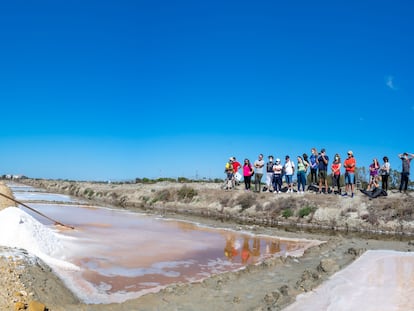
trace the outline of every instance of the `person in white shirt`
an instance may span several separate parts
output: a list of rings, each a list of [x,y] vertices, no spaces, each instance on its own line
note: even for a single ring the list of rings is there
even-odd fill
[[[294,161],[291,161],[289,156],[287,155],[285,158],[284,170],[285,174],[285,180],[287,184],[288,188],[287,192],[289,193],[293,192],[293,175],[295,170],[295,166],[293,162]]]
[[[282,186],[283,167],[279,158],[277,158],[274,165],[273,166],[273,189],[275,194],[279,194],[281,192]]]
[[[389,160],[387,156],[385,156],[384,155],[383,160],[384,161],[380,169],[380,171],[382,182],[382,189],[386,191],[388,191],[388,178],[390,174],[390,165]]]

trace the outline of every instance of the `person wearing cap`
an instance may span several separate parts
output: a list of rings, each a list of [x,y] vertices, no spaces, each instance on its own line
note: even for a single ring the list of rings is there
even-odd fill
[[[268,161],[266,164],[266,186],[268,191],[271,192],[273,176],[274,157],[271,155],[268,156]]]
[[[278,158],[277,158],[274,165],[273,166],[273,189],[275,194],[279,194],[281,192],[282,186],[282,175],[283,167],[281,164],[281,160]]]
[[[401,193],[402,191],[406,192],[408,187],[409,181],[410,167],[410,163],[413,158],[414,158],[414,154],[410,154],[406,152],[402,153],[397,156],[402,160],[402,165],[401,180],[399,188],[399,192]]]
[[[322,184],[324,184],[325,188],[325,192],[323,193],[327,194],[328,192],[328,188],[327,173],[329,158],[326,154],[326,150],[322,148],[319,156],[317,160],[318,164],[318,168],[319,188],[319,193],[322,193]]]
[[[351,191],[351,197],[355,196],[354,195],[355,179],[355,173],[356,161],[354,157],[353,153],[350,149],[347,154],[348,158],[344,161],[345,175],[345,193],[341,196],[347,196],[349,191],[350,193]]]
[[[253,165],[255,169],[255,177],[254,182],[255,186],[254,191],[256,192],[260,192],[261,180],[263,176],[264,167],[265,163],[263,159],[263,154],[259,154],[258,158],[254,163]]]
[[[227,162],[225,166],[226,180],[226,185],[225,189],[228,190],[234,187],[233,181],[234,174],[233,165],[233,157],[230,157],[228,162]]]
[[[338,190],[337,191],[338,194],[341,194],[340,177],[341,164],[341,160],[339,154],[335,154],[334,161],[333,161],[331,166],[332,174],[333,190],[335,189],[335,185],[336,186]]]

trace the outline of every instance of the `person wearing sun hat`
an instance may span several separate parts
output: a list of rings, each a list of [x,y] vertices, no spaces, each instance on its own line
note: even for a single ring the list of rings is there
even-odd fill
[[[350,149],[347,154],[348,158],[344,161],[345,175],[345,192],[342,196],[347,196],[349,191],[351,192],[351,197],[355,196],[354,195],[355,179],[355,173],[356,161],[354,157],[353,153]]]

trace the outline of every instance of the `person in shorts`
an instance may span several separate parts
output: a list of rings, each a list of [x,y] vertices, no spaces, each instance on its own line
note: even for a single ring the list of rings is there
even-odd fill
[[[354,157],[353,153],[350,149],[347,154],[347,158],[344,162],[345,174],[345,192],[342,196],[348,196],[349,191],[350,192],[352,197],[354,196],[355,178],[355,173],[356,161]]]
[[[287,193],[292,193],[293,191],[293,175],[295,170],[295,166],[293,162],[292,160],[291,162],[289,155],[286,155],[285,160],[284,168],[285,176],[285,180],[287,184],[288,188]]]
[[[318,168],[319,188],[319,193],[322,193],[322,185],[326,186],[325,187],[325,192],[323,193],[328,193],[328,187],[327,174],[329,158],[326,154],[326,153],[325,149],[321,149],[321,151],[317,160],[318,164]]]

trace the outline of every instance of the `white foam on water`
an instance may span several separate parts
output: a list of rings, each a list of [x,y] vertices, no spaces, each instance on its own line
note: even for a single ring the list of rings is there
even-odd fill
[[[380,310],[395,311],[399,311],[414,310],[414,253],[410,253],[384,250],[371,250],[366,252],[353,263],[349,266],[333,275],[328,281],[322,284],[313,291],[298,296],[296,302],[284,309],[284,311],[299,311],[303,310],[312,311],[329,310],[342,311],[353,310],[376,311]]]

